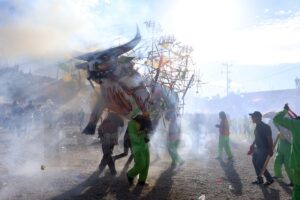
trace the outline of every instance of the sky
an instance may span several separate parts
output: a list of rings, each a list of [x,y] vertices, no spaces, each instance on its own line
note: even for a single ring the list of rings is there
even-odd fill
[[[136,26],[142,27],[145,21],[153,20],[160,24],[166,33],[174,35],[178,40],[192,46],[194,50],[193,55],[199,71],[198,75],[204,83],[198,94],[204,96],[226,95],[226,65],[229,65],[230,92],[246,92],[295,88],[295,78],[300,75],[300,1],[294,0],[138,0],[63,0],[34,0],[30,1],[22,0],[0,0],[0,63],[17,63],[23,61],[39,60],[39,64],[50,63],[50,60],[70,57],[75,52],[83,52],[93,48],[107,48],[115,44],[119,38],[125,40],[134,37]]]

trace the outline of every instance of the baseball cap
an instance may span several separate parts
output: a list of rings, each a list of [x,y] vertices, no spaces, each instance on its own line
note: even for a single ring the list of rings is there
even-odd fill
[[[249,113],[250,116],[258,118],[262,118],[262,114],[258,111],[254,111],[253,113]]]

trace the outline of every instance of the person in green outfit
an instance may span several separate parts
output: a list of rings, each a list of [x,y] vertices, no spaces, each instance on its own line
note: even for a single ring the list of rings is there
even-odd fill
[[[292,176],[292,172],[290,166],[291,146],[291,132],[287,129],[283,127],[278,125],[277,127],[278,127],[280,133],[278,143],[277,142],[276,155],[274,165],[274,169],[275,177],[272,177],[276,179],[281,179],[283,178],[282,171],[282,165],[284,165],[284,167],[290,181],[289,186],[293,186]]]
[[[229,124],[227,118],[227,117],[224,111],[220,111],[222,112],[219,112],[220,124],[217,124],[216,127],[219,128],[219,137],[218,154],[217,159],[222,159],[223,148],[225,151],[228,157],[228,160],[232,160],[233,158],[233,156],[230,148],[229,141],[229,133],[230,135],[229,128]]]
[[[285,117],[285,115],[289,113],[290,111],[289,105],[285,103],[284,110],[276,114],[276,115],[273,120],[273,122],[277,125],[283,126],[284,127],[290,130],[292,135],[291,154],[290,161],[290,165],[292,172],[292,178],[294,186],[293,189],[292,196],[292,200],[299,200],[300,198],[300,120],[298,119],[290,119]]]
[[[127,177],[128,181],[132,186],[135,176],[139,175],[138,181],[138,185],[142,186],[147,185],[146,181],[148,174],[149,167],[150,161],[150,156],[148,143],[149,141],[148,137],[148,133],[152,130],[152,127],[151,122],[148,116],[146,116],[139,114],[130,120],[128,124],[128,132],[134,161],[134,165],[127,173]]]
[[[180,156],[178,152],[178,148],[180,143],[181,131],[181,126],[179,118],[177,115],[175,110],[171,110],[166,113],[166,118],[169,122],[170,121],[169,127],[169,131],[167,137],[167,146],[168,152],[172,160],[171,166],[174,167],[180,166],[184,164],[184,162],[182,158]]]

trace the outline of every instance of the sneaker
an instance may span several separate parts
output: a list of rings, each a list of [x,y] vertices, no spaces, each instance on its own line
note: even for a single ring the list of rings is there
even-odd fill
[[[253,181],[252,184],[259,185],[259,184],[263,184],[265,182],[261,181],[255,180],[257,181]]]
[[[143,186],[149,186],[149,184],[147,182],[143,181],[139,181],[137,185],[145,187]]]
[[[274,183],[274,180],[270,180],[272,181],[268,181],[264,183],[264,186],[268,186]]]

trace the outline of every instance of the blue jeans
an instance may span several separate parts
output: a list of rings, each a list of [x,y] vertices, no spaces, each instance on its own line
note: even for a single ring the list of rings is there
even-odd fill
[[[264,149],[256,149],[253,154],[252,158],[253,166],[254,166],[258,181],[263,181],[263,178],[259,176],[260,173],[266,160],[268,155],[268,151]],[[266,169],[264,173],[264,177],[265,176],[267,181],[272,182],[273,180],[272,176],[270,174],[267,169]]]

